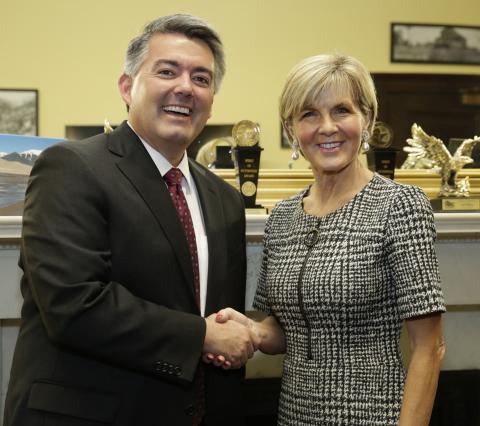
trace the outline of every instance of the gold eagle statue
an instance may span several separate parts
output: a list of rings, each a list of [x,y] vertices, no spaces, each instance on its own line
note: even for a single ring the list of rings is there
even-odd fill
[[[442,141],[434,136],[429,135],[419,126],[415,123],[411,127],[412,138],[407,139],[408,146],[404,147],[403,150],[408,153],[408,157],[403,168],[413,168],[412,165],[420,163],[425,168],[430,168],[441,174],[441,188],[438,197],[442,198],[449,197],[468,197],[470,186],[467,177],[457,182],[456,178],[458,173],[465,165],[473,162],[471,155],[475,144],[480,142],[480,137],[476,136],[472,139],[467,139],[463,141],[452,156]]]
[[[106,117],[104,120],[104,133],[110,133],[114,130],[109,121]]]

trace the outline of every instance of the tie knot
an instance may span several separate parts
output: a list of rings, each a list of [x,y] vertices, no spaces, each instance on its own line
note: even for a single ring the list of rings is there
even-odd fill
[[[179,185],[180,185],[181,181],[183,175],[180,169],[176,168],[171,168],[164,176],[165,181],[166,181],[168,186]]]

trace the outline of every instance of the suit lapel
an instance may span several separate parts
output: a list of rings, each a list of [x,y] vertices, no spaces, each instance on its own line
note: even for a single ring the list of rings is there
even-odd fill
[[[199,195],[206,231],[208,242],[208,276],[207,293],[205,311],[206,316],[218,309],[221,293],[225,284],[222,279],[226,276],[227,258],[227,249],[225,229],[225,222],[222,205],[219,192],[209,178],[206,171],[193,161],[189,162],[191,172]]]
[[[120,157],[116,165],[123,174],[131,183],[147,205],[151,211],[169,242],[178,260],[185,279],[194,305],[195,301],[192,266],[188,246],[183,229],[167,188],[157,168],[137,136],[125,122],[117,129],[108,136],[109,150]]]

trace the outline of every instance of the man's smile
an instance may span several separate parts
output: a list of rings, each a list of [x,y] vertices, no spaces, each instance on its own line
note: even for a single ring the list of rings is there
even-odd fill
[[[162,107],[163,111],[167,112],[168,113],[179,114],[185,116],[190,116],[192,113],[192,109],[188,107],[175,105],[168,105]]]

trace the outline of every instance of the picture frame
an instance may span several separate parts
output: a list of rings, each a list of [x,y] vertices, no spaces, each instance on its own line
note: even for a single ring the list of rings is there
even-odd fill
[[[392,63],[417,63],[471,65],[480,64],[480,26],[469,26],[441,24],[397,23],[391,23],[391,40],[390,59]]]
[[[4,89],[0,88],[0,134],[12,134],[34,136],[39,135],[38,114],[38,90],[34,89]]]
[[[63,141],[63,139],[26,135],[5,134],[0,134],[0,216],[22,216],[24,196],[31,170],[36,160],[44,149],[56,143]]]

